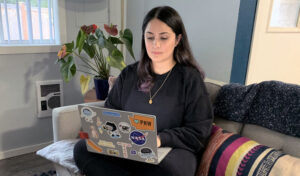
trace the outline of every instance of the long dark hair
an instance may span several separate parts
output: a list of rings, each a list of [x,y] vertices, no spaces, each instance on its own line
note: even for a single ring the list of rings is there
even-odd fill
[[[156,7],[149,11],[145,17],[143,22],[142,29],[143,34],[142,39],[141,58],[138,65],[137,73],[139,78],[138,83],[139,90],[145,92],[149,92],[153,86],[153,82],[154,74],[151,66],[152,62],[147,53],[145,45],[145,41],[144,36],[145,30],[149,22],[153,19],[158,19],[168,25],[173,31],[177,37],[181,34],[181,39],[175,48],[173,53],[175,61],[179,64],[192,67],[197,69],[201,74],[201,75],[204,80],[205,75],[203,71],[196,61],[191,51],[186,32],[184,25],[181,18],[175,9],[168,6],[159,6],[161,7]]]

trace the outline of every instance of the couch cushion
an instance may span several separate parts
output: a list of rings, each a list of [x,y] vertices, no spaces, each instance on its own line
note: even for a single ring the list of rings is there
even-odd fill
[[[75,162],[73,158],[73,152],[74,146],[77,142],[80,139],[71,139],[69,140],[62,140],[54,143],[38,151],[37,152],[36,154],[41,156],[49,160],[66,168],[67,169],[72,173],[77,173],[80,171],[79,170],[75,164]]]
[[[242,123],[232,121],[224,119],[218,116],[215,116],[214,119],[214,123],[218,126],[219,126],[224,129],[230,132],[238,134],[241,134],[241,132],[243,125]]]
[[[215,100],[217,96],[220,89],[221,89],[221,85],[220,85],[213,83],[209,82],[205,82],[205,85],[209,95],[211,103],[212,101],[212,104]]]
[[[218,175],[255,175],[259,176],[264,175],[297,175],[300,171],[300,159],[298,158],[287,155],[282,152],[258,143],[245,137],[240,136],[240,135],[228,132],[217,126],[213,126],[212,133],[207,148],[204,153],[199,168],[198,166],[197,176]]]
[[[267,145],[274,148],[278,150],[282,150],[284,152],[293,156],[298,157],[300,158],[300,138],[287,135],[259,126],[250,124],[245,124],[242,132],[241,135],[252,139],[264,145]]]

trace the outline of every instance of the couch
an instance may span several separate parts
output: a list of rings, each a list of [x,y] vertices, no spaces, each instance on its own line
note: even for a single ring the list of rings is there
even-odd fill
[[[255,141],[263,146],[265,145],[273,148],[291,156],[292,160],[285,163],[292,163],[291,169],[300,168],[300,138],[298,137],[287,135],[261,126],[257,125],[232,121],[218,115],[215,115],[214,122],[216,126],[215,127],[221,128],[224,134],[237,134],[251,139]],[[77,109],[77,105],[72,105],[56,108],[53,111],[53,125],[54,145],[50,147],[57,149],[61,142],[65,144],[65,141],[68,145],[69,150],[62,146],[63,153],[68,153],[67,158],[67,163],[61,163],[59,154],[53,152],[53,156],[49,157],[45,156],[47,154],[52,153],[50,148],[44,149],[37,152],[38,154],[47,158],[55,162],[56,171],[58,176],[80,175],[77,171],[72,160],[72,148],[75,142],[81,127],[80,122],[80,118]],[[214,103],[222,85],[211,82],[205,82],[207,89],[209,93],[211,102]],[[208,170],[210,166],[206,166],[209,156],[213,157],[209,150],[204,153],[207,161],[201,161],[202,168],[206,167]],[[103,102],[90,103],[97,106],[103,106]],[[296,173],[300,173],[299,170],[294,170],[289,174]],[[198,170],[197,175],[206,175]],[[216,144],[210,144],[208,145],[214,147]],[[283,170],[287,170],[284,167]],[[214,175],[217,175],[214,171]],[[282,173],[280,172],[276,171],[278,173]]]

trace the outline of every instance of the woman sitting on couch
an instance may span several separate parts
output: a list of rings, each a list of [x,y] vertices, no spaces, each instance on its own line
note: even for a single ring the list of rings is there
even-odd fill
[[[157,139],[158,147],[169,147],[173,148],[159,165],[155,165],[96,154],[88,152],[84,140],[79,141],[76,145],[74,151],[74,156],[76,164],[81,171],[88,176],[111,175],[165,175],[194,176],[197,168],[197,157],[205,148],[211,130],[213,115],[209,97],[203,82],[204,74],[193,57],[183,23],[177,12],[171,7],[163,6],[165,7],[157,7],[148,12],[144,19],[142,28],[143,32],[141,56],[140,61],[126,67],[121,73],[115,83],[105,103],[106,107],[110,108],[155,115],[157,119],[157,126],[158,134]]]

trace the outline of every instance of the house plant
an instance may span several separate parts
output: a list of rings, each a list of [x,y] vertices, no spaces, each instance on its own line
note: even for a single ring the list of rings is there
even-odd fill
[[[77,70],[83,73],[87,74],[87,76],[81,74],[80,81],[81,89],[83,94],[88,90],[88,86],[90,81],[90,75],[94,76],[95,87],[98,99],[105,99],[107,95],[108,89],[108,80],[110,73],[110,68],[114,67],[121,70],[126,66],[124,61],[124,57],[122,51],[119,46],[124,45],[134,60],[135,60],[132,48],[133,40],[132,33],[130,29],[126,29],[123,31],[118,31],[116,25],[103,25],[107,35],[97,26],[94,24],[87,26],[85,25],[81,26],[76,39],[76,44],[73,40],[71,43],[67,43],[63,45],[58,53],[58,57],[57,61],[60,65],[60,71],[63,78],[65,82],[69,82],[74,75],[75,75]],[[74,58],[80,59],[82,63],[79,68]],[[105,91],[101,94],[100,90]]]

